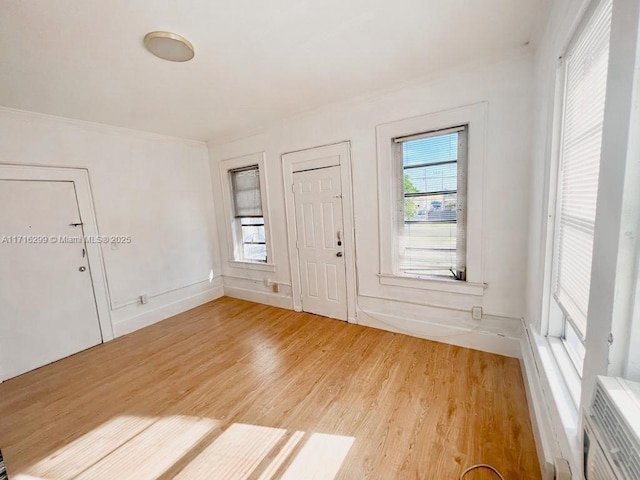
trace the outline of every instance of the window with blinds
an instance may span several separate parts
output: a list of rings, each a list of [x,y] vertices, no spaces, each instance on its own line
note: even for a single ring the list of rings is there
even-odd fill
[[[576,332],[583,340],[586,333],[599,173],[601,161],[601,147],[607,77],[612,0],[604,0],[598,4],[570,46],[564,60],[565,85],[558,183],[554,280],[554,296],[564,315],[565,324],[564,333],[572,335]]]
[[[256,165],[229,171],[233,197],[234,221],[236,233],[235,238],[237,239],[236,260],[259,262],[267,262],[267,256],[266,239],[260,185],[260,174],[258,165]]]
[[[400,220],[397,235],[398,257],[398,273],[413,276],[445,276],[461,280],[466,280],[466,229],[465,225],[466,203],[467,126],[452,128],[394,139],[398,163],[401,167],[400,177],[402,185],[399,201]]]

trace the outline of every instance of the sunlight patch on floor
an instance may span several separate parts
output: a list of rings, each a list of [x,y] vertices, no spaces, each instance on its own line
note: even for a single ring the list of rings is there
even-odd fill
[[[205,436],[218,426],[219,422],[213,419],[182,416],[174,416],[159,419],[148,428],[127,442],[105,458],[83,472],[75,478],[82,479],[110,478],[139,480],[145,478],[157,478],[170,468],[195,446]]]
[[[102,459],[158,420],[151,417],[121,416],[109,420],[82,436],[58,449],[14,477],[19,480],[25,480],[37,478],[51,478],[63,480],[71,479]]]
[[[271,480],[276,473],[289,457],[291,455],[295,448],[302,439],[305,433],[297,430],[288,440],[272,461],[262,473],[258,479],[259,480]]]
[[[313,433],[309,439],[279,480],[333,480],[337,474],[355,439],[354,437],[336,435]]]
[[[260,480],[334,480],[355,439],[347,436],[312,433],[304,443],[305,431],[294,431],[289,434],[286,429],[235,423],[220,433],[220,421],[211,419],[188,416],[173,416],[161,418],[122,416],[108,421],[49,455],[35,464],[11,476],[14,480],[85,479],[151,479],[166,478],[224,480],[246,480],[250,478]]]
[[[180,479],[187,479],[202,478],[226,480],[242,480],[248,477],[284,435],[287,430],[281,429],[236,423],[232,425],[210,445],[183,469],[175,478]]]

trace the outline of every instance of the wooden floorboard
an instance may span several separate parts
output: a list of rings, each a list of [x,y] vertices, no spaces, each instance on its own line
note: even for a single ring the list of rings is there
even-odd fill
[[[540,479],[519,361],[509,358],[234,299],[222,298],[138,331],[0,384],[0,444],[10,479],[130,478],[252,480],[333,480],[457,479],[464,468],[475,463],[490,463],[500,470],[506,479]],[[471,480],[496,478],[480,470],[466,477]]]

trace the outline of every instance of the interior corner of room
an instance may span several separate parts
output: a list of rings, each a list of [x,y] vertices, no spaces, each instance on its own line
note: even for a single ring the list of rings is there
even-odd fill
[[[486,474],[523,479],[640,479],[640,412],[640,392],[640,220],[640,42],[640,3],[636,0],[494,0],[466,5],[442,0],[346,2],[327,1],[232,4],[82,1],[59,4],[5,0],[0,6],[0,346],[0,467],[5,461],[8,478],[105,478],[117,471],[125,478],[306,479],[312,463],[321,479],[472,478],[466,467],[497,470]],[[607,428],[597,422],[608,404],[625,437],[608,449]],[[144,447],[158,441],[155,457]]]

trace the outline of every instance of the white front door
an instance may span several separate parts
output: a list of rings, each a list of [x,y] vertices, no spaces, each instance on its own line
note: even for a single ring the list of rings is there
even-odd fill
[[[34,181],[0,180],[0,380],[11,378],[100,343],[102,339],[74,184],[70,181]]]
[[[298,256],[301,285],[302,307],[304,311],[343,320],[347,319],[346,287],[340,166],[333,166],[325,168],[297,172],[293,173]]]

